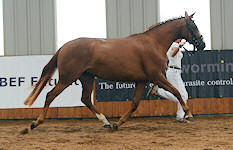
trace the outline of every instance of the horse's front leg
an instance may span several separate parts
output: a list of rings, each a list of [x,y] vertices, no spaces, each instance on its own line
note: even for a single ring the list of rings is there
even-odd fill
[[[107,128],[111,129],[110,123],[109,122],[105,116],[101,113],[99,113],[97,109],[92,105],[91,100],[91,94],[93,89],[94,77],[92,74],[85,73],[84,72],[80,78],[80,80],[82,84],[83,89],[82,94],[81,101],[93,112],[100,121],[104,123],[104,127]]]
[[[188,117],[191,121],[193,118],[193,116],[188,106],[184,101],[181,96],[179,91],[172,85],[171,85],[162,73],[158,76],[158,80],[157,82],[159,87],[161,87],[166,90],[170,92],[177,98],[183,109],[186,115],[185,117]],[[156,85],[155,82],[154,85]]]
[[[119,126],[120,126],[126,122],[126,121],[130,116],[137,108],[138,106],[143,93],[144,93],[145,88],[146,84],[146,82],[138,82],[137,84],[136,82],[136,87],[135,87],[133,99],[131,107],[119,120],[118,122],[113,124],[113,129],[117,130]]]

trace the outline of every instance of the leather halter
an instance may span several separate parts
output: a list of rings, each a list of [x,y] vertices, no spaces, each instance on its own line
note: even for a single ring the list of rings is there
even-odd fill
[[[198,38],[194,33],[194,31],[193,27],[191,27],[190,23],[186,17],[185,18],[187,29],[187,39],[189,39],[189,31],[191,33],[193,46],[194,46],[194,50],[193,50],[194,52],[196,47],[197,48],[197,50],[200,45],[199,40],[200,38],[202,42],[203,38],[201,34]]]

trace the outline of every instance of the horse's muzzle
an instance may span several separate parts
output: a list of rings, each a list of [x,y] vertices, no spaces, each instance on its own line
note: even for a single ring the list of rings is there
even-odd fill
[[[205,42],[201,42],[197,47],[197,50],[200,51],[204,50],[205,46],[206,48]]]

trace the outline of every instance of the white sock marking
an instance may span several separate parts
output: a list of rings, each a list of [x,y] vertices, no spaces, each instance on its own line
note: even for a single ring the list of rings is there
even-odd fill
[[[110,124],[106,118],[102,113],[100,114],[98,114],[96,113],[97,118],[101,121],[106,125],[110,125]]]

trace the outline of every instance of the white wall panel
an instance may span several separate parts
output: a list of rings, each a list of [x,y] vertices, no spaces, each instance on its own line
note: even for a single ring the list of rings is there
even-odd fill
[[[143,31],[144,27],[144,12],[143,1],[141,0],[133,0],[129,1],[131,2],[131,13],[130,11],[131,15],[131,33],[129,34],[135,33],[139,33]]]
[[[55,11],[56,13],[55,5],[55,1],[53,0],[40,0],[40,3],[42,7],[40,7],[41,25],[41,35],[42,39],[41,46],[42,51],[41,54],[53,54],[56,50],[55,46],[56,48],[56,18]]]
[[[4,51],[5,55],[23,55],[44,54],[53,54],[56,50],[56,25],[55,0],[3,0],[3,13],[4,35]]]
[[[225,49],[233,49],[233,1],[231,0],[224,0],[224,5],[223,7],[225,19],[224,22],[224,26],[225,32],[224,30],[225,36],[225,41],[224,46],[225,44]]]
[[[29,51],[28,53],[32,55],[35,54],[40,54],[42,49],[41,42],[41,23],[39,23],[41,19],[40,8],[40,4],[39,0],[35,0],[33,1],[28,1],[28,5],[27,3],[28,9],[27,7],[29,13],[28,14],[28,25],[29,23],[28,30],[28,39]]]
[[[211,48],[214,49],[233,49],[233,27],[232,29],[233,23],[232,15],[233,13],[233,1],[231,0],[210,0],[210,4],[211,30]]]
[[[160,17],[159,8],[159,0],[106,0],[106,6],[107,36],[109,38],[118,38],[125,37],[129,35],[142,32],[144,30],[150,26],[158,22],[159,22],[159,15]]]
[[[106,19],[107,33],[107,37],[113,37],[111,38],[118,37],[119,37],[118,32],[118,16],[117,11],[118,13],[117,9],[118,9],[117,1],[115,0],[110,1],[106,0]]]
[[[27,15],[27,4],[26,0],[16,0],[15,3],[15,9],[14,13],[15,23],[15,37],[16,35],[15,43],[16,47],[15,52],[16,50],[16,55],[19,54],[27,54],[28,46],[28,36],[27,29],[28,31]],[[6,34],[8,33],[3,32]]]
[[[159,0],[143,0],[144,6],[144,28],[147,28],[152,25],[160,21],[160,5]]]
[[[118,15],[118,28],[119,36],[122,37],[129,36],[127,35],[131,34],[131,26],[130,17],[131,19],[130,13],[131,15],[130,10],[130,1],[128,0],[116,0],[118,1],[117,5],[118,7],[117,11]]]
[[[7,3],[3,0],[3,16],[4,36],[4,50],[5,55],[15,55],[16,53],[16,40],[15,23],[14,25],[15,19],[15,1],[11,0],[7,1]]]

